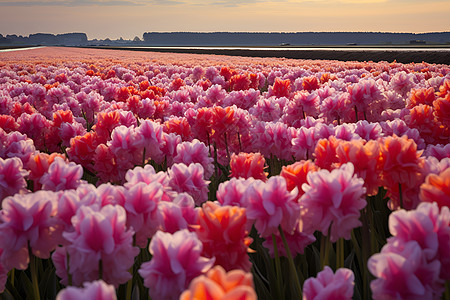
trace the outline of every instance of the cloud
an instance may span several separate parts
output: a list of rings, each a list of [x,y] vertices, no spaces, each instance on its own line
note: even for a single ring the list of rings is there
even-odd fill
[[[98,0],[99,1],[93,0],[78,0],[60,1],[56,0],[54,1],[0,1],[0,6],[21,6],[25,7],[34,6],[65,6],[69,7],[78,6],[141,6],[146,4],[142,1],[120,0],[108,0],[104,1]],[[165,2],[171,2],[170,0],[168,1],[162,1]]]

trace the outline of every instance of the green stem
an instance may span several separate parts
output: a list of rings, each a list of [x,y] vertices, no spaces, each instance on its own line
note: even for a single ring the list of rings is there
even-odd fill
[[[40,295],[38,283],[36,264],[36,259],[37,259],[32,253],[30,248],[30,270],[32,279],[32,283],[33,289],[34,299],[39,300],[40,300]]]
[[[239,145],[240,152],[242,152],[242,147],[240,135],[239,131],[238,130],[237,134]]]
[[[294,283],[297,289],[298,293],[298,299],[300,299],[302,294],[302,290],[300,285],[300,281],[298,275],[291,252],[284,233],[280,225],[278,228],[283,242],[286,253],[288,257],[289,264],[291,269],[291,273],[293,274],[294,278]]]
[[[401,183],[397,184],[399,185],[399,195],[400,205],[400,209],[404,208],[403,207],[403,203],[402,188]]]
[[[126,300],[131,300],[132,292],[133,281],[133,277],[127,282],[126,293]],[[131,267],[131,272],[133,271],[133,267]]]
[[[226,131],[224,134],[225,144],[227,156],[229,160],[231,159],[228,147],[227,135]]]
[[[444,298],[442,299],[450,299],[450,282],[448,279],[445,283],[445,287]]]
[[[331,243],[329,239],[329,236],[322,235],[321,248],[321,269],[322,269],[327,265],[329,264],[329,255]]]
[[[13,268],[10,273],[10,278],[11,284],[14,288],[15,278],[15,268]]]
[[[274,250],[275,261],[275,265],[277,280],[277,294],[279,297],[279,299],[284,299],[282,284],[282,276],[280,260],[275,234],[272,234],[272,238]]]
[[[345,262],[344,255],[344,240],[343,238],[339,238],[337,242],[336,248],[337,253],[336,254],[336,270],[344,267],[344,260]]]
[[[354,111],[355,109],[355,114],[356,122],[358,122],[358,111],[356,106],[355,104]]]
[[[98,277],[99,275],[99,280],[102,280],[103,278],[103,263],[101,258],[99,261],[99,273]]]
[[[68,282],[68,286],[71,286],[72,284],[72,276],[70,272],[70,256],[68,252],[66,252],[67,266],[67,272]]]

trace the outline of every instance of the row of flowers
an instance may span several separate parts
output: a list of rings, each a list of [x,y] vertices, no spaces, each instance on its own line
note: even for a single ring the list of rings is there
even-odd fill
[[[411,299],[441,297],[449,278],[450,262],[446,254],[450,249],[450,150],[449,141],[450,89],[450,69],[446,65],[315,61],[293,61],[274,59],[228,59],[225,65],[218,57],[182,55],[172,62],[168,56],[153,54],[160,62],[138,62],[136,54],[129,54],[121,64],[102,58],[92,65],[85,54],[106,56],[106,51],[50,49],[45,54],[51,57],[45,62],[6,56],[0,75],[0,197],[2,204],[0,227],[0,283],[11,297],[27,295],[48,296],[52,292],[39,290],[53,272],[60,282],[52,293],[63,300],[89,296],[107,299],[148,295],[153,299],[225,299],[285,298],[302,296],[307,299],[363,297]],[[65,51],[78,51],[71,60],[55,63]],[[16,283],[29,275],[30,291]]]

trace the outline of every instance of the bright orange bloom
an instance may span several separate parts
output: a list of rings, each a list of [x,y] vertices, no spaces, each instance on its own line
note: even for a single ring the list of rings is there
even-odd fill
[[[272,91],[270,95],[276,96],[277,98],[284,97],[290,98],[289,97],[291,90],[291,83],[289,79],[283,80],[279,79],[281,78],[276,78],[272,88]]]
[[[298,195],[299,197],[304,194],[302,187],[303,183],[307,183],[307,174],[310,172],[314,172],[320,169],[310,160],[305,161],[303,160],[287,166],[283,166],[280,175],[285,178],[288,191],[292,191],[296,186],[298,189]]]
[[[59,110],[54,113],[53,114],[53,125],[56,127],[60,127],[62,123],[73,123],[73,115],[71,111],[70,110],[62,111],[64,110]]]
[[[203,245],[203,255],[207,257],[215,257],[215,264],[221,266],[226,270],[241,269],[246,271],[250,271],[251,265],[248,255],[249,250],[248,246],[252,243],[252,238],[248,237],[247,224],[246,209],[236,206],[221,206],[213,202],[208,201],[202,205],[202,209],[198,213],[198,225],[196,228],[196,232]]]
[[[361,140],[341,141],[337,147],[336,152],[340,165],[350,162],[352,162],[355,168],[355,174],[364,180],[364,185],[367,191],[367,196],[376,195],[378,192],[378,187],[382,185],[380,181],[380,171],[377,167],[380,156],[379,146],[377,141],[371,139],[368,143],[364,140],[360,139]]]
[[[99,139],[99,143],[106,143],[106,141],[110,139],[111,133],[113,129],[119,125],[120,119],[120,115],[118,111],[110,111],[112,112],[104,113],[98,113],[97,117],[97,121],[96,125],[94,125],[92,129],[96,132]]]
[[[450,93],[450,80],[448,79],[446,79],[443,84],[439,87],[439,92],[437,94],[438,97],[444,97],[448,94]]]
[[[239,74],[231,77],[229,81],[230,85],[230,89],[236,91],[243,90],[247,90],[250,88],[251,82],[250,77],[246,74]]]
[[[191,127],[186,118],[182,117],[183,118],[173,117],[164,122],[164,132],[169,133],[175,133],[181,136],[182,140],[184,141],[188,141],[192,140],[192,136]]]
[[[223,299],[256,300],[257,296],[253,286],[253,278],[251,273],[247,273],[241,270],[233,270],[226,273],[224,269],[218,265],[206,272],[206,275],[202,275],[196,278],[191,282],[188,290],[184,291],[180,297],[180,300],[214,300]]]
[[[99,145],[98,138],[95,132],[88,132],[82,136],[76,136],[70,140],[70,148],[67,149],[67,152],[70,159],[77,163],[81,164],[86,167],[93,163],[93,156],[95,155],[95,151],[98,145]]]
[[[316,76],[310,76],[303,78],[303,80],[302,85],[304,90],[306,90],[310,92],[319,88],[320,86],[319,80],[318,80]]]
[[[450,167],[438,174],[429,174],[426,178],[425,182],[420,186],[420,192],[419,196],[421,201],[428,202],[436,202],[440,208],[445,206],[450,207]]]
[[[411,92],[409,108],[413,107],[419,104],[433,105],[432,104],[435,99],[434,87],[431,87],[427,89],[424,88],[420,89],[413,89]]]
[[[268,173],[264,172],[265,166],[265,161],[264,156],[259,153],[240,153],[237,155],[233,153],[231,156],[230,164],[231,172],[230,177],[241,178],[247,179],[251,177],[255,179],[260,179],[266,182]]]
[[[380,152],[380,165],[382,172],[382,178],[385,185],[400,184],[412,187],[417,183],[417,174],[419,171],[419,165],[423,159],[421,156],[423,150],[418,151],[417,146],[414,140],[410,139],[406,136],[399,137],[395,135],[393,136],[384,138],[379,140]]]
[[[450,93],[447,93],[445,97],[442,97],[437,99],[433,102],[434,112],[437,119],[444,125],[448,127],[450,127]]]
[[[315,156],[315,163],[318,167],[329,170],[334,169],[336,164],[338,160],[336,153],[336,149],[340,142],[341,141],[337,139],[333,136],[331,136],[327,139],[322,139],[317,142],[314,154]]]

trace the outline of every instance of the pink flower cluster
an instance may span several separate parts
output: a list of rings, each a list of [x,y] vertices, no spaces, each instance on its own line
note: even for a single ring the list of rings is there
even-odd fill
[[[391,237],[381,252],[369,259],[369,269],[376,278],[371,285],[374,298],[398,297],[417,298],[440,296],[450,268],[449,253],[450,107],[450,69],[447,65],[293,60],[160,54],[136,53],[81,49],[48,48],[31,50],[36,55],[24,56],[24,52],[0,53],[0,202],[0,288],[4,287],[10,269],[26,270],[32,256],[52,260],[58,277],[64,285],[73,284],[57,297],[61,299],[93,296],[113,300],[112,287],[116,288],[133,277],[129,271],[140,249],[148,248],[152,259],[137,266],[152,299],[189,299],[201,294],[214,299],[224,297],[256,298],[250,275],[250,231],[254,225],[256,238],[273,258],[276,244],[279,255],[287,256],[282,234],[293,254],[304,253],[306,247],[315,241],[314,231],[319,231],[333,242],[350,239],[352,230],[362,225],[361,212],[367,205],[366,197],[377,196],[380,187],[387,191],[387,205],[393,212],[390,218]],[[354,277],[349,270],[332,271],[326,267],[318,276],[305,281],[304,299],[351,298]]]
[[[346,300],[352,299],[354,286],[354,275],[351,270],[344,268],[338,269],[334,274],[330,267],[325,266],[324,270],[318,273],[317,278],[310,278],[305,281],[303,288],[303,300],[335,299]]]
[[[389,229],[392,237],[388,239],[388,243],[382,248],[381,253],[373,255],[368,262],[368,267],[370,271],[377,279],[371,282],[371,287],[374,299],[399,298],[409,299],[440,298],[444,290],[444,282],[450,278],[450,261],[448,255],[450,248],[450,212],[448,207],[439,208],[436,203],[422,203],[414,210],[409,211],[401,210],[392,213],[389,218]]]

